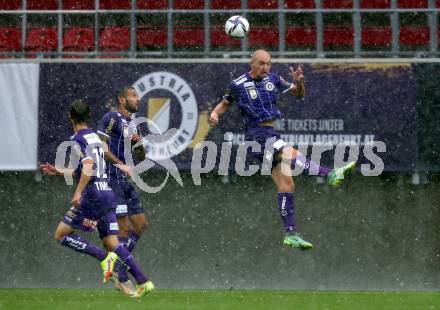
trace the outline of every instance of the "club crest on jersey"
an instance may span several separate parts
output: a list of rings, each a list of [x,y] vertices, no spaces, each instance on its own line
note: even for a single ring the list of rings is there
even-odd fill
[[[251,99],[256,99],[258,96],[255,88],[251,87],[253,88],[248,88],[247,90]]]
[[[274,88],[274,84],[272,82],[269,82],[265,83],[265,89],[268,91],[272,91]]]
[[[146,156],[153,160],[162,160],[170,158],[184,151],[187,147],[191,145],[200,128],[209,127],[199,123],[201,116],[199,114],[197,101],[193,91],[187,82],[181,77],[175,74],[168,72],[152,72],[142,77],[133,84],[139,95],[142,103],[146,102],[146,116],[152,122],[148,122],[148,129],[151,134],[158,135],[163,135],[164,139],[158,139],[154,141],[145,141]],[[172,124],[179,124],[178,128],[171,128]],[[171,136],[166,134],[172,132]]]

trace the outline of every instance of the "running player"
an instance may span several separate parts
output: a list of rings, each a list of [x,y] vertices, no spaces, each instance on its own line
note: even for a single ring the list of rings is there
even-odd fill
[[[279,92],[283,93],[287,92],[292,95],[301,98],[305,96],[305,90],[303,70],[300,66],[295,70],[290,66],[290,73],[295,83],[289,83],[277,74],[270,72],[271,66],[271,56],[266,50],[256,50],[252,56],[250,64],[251,70],[231,82],[222,100],[214,109],[210,116],[210,125],[216,125],[220,117],[228,108],[232,102],[236,102],[244,117],[246,125],[245,141],[256,141],[262,146],[263,151],[252,154],[262,161],[265,153],[264,147],[270,138],[274,141],[272,145],[274,151],[271,175],[278,192],[278,207],[280,215],[283,221],[286,234],[283,241],[283,245],[303,249],[310,249],[314,246],[301,238],[297,232],[295,220],[294,197],[294,182],[292,176],[283,172],[283,163],[288,163],[288,171],[292,165],[298,165],[321,176],[326,178],[331,185],[336,186],[340,185],[344,177],[354,169],[356,163],[352,162],[343,167],[333,170],[319,165],[309,160],[297,150],[289,146],[280,138],[280,134],[274,128],[275,120],[281,118],[281,113],[277,106],[277,97]]]
[[[119,241],[132,253],[140,237],[147,227],[147,220],[140,202],[139,196],[132,185],[128,182],[127,175],[129,172],[120,168],[125,167],[126,161],[124,153],[124,138],[129,137],[134,144],[138,142],[142,139],[137,133],[137,129],[130,125],[132,114],[137,112],[140,101],[136,91],[132,86],[127,86],[117,92],[118,110],[109,112],[104,115],[99,124],[97,132],[102,140],[108,144],[108,149],[105,153],[105,159],[110,163],[107,167],[107,172],[109,180],[109,184],[115,193],[117,198],[117,204],[116,213],[119,226]],[[116,287],[124,293],[131,294],[133,287],[129,278],[126,270],[119,261],[116,265],[113,279]],[[142,145],[134,150],[135,158],[140,161],[145,158],[145,151]]]
[[[102,142],[97,134],[86,125],[90,117],[90,108],[84,101],[79,100],[72,103],[70,109],[69,118],[73,126],[74,134],[70,140],[76,143],[71,149],[79,158],[79,166],[75,169],[68,169],[62,172],[73,174],[78,181],[73,197],[71,201],[72,206],[58,226],[55,233],[55,239],[62,245],[81,253],[89,255],[99,260],[104,274],[104,282],[108,281],[112,275],[114,266],[117,261],[121,261],[129,270],[138,283],[136,290],[132,292],[131,297],[140,297],[152,291],[154,286],[143,273],[131,254],[118,240],[118,225],[116,221],[116,197],[108,184],[105,169],[104,151]],[[76,228],[90,233],[97,230],[105,248],[113,252],[108,252],[75,233]],[[63,175],[53,165],[43,164],[40,169],[47,175]]]

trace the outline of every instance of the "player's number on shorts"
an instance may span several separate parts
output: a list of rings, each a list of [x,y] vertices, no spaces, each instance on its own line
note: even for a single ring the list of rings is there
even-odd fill
[[[99,178],[105,178],[106,176],[105,171],[105,167],[104,150],[100,147],[95,147],[97,148],[93,148],[92,152],[95,157],[96,169],[96,176]]]

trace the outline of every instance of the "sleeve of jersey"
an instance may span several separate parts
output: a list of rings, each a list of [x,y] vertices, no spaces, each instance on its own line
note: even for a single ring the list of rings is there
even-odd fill
[[[278,75],[277,80],[278,80],[276,84],[277,89],[281,92],[284,93],[285,93],[291,89],[292,87],[293,89],[294,84],[286,81],[283,77],[279,76]]]
[[[107,114],[100,120],[97,132],[99,134],[108,137],[110,137],[114,126],[116,122],[116,119],[108,114]]]
[[[233,82],[231,82],[228,87],[225,91],[223,98],[225,100],[229,103],[231,103],[235,100],[234,93],[235,86]]]
[[[79,158],[80,163],[82,164],[82,162],[86,159],[91,159],[93,158],[91,153],[90,148],[87,148],[87,144],[83,141],[80,139],[76,139],[72,140],[77,143],[76,144],[73,148],[73,150]]]

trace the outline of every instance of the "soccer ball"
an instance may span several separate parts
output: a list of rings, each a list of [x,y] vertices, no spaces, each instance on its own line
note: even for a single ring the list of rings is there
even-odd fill
[[[226,22],[225,27],[225,31],[228,36],[234,39],[242,39],[246,37],[249,30],[249,23],[244,17],[237,15],[229,18]]]

